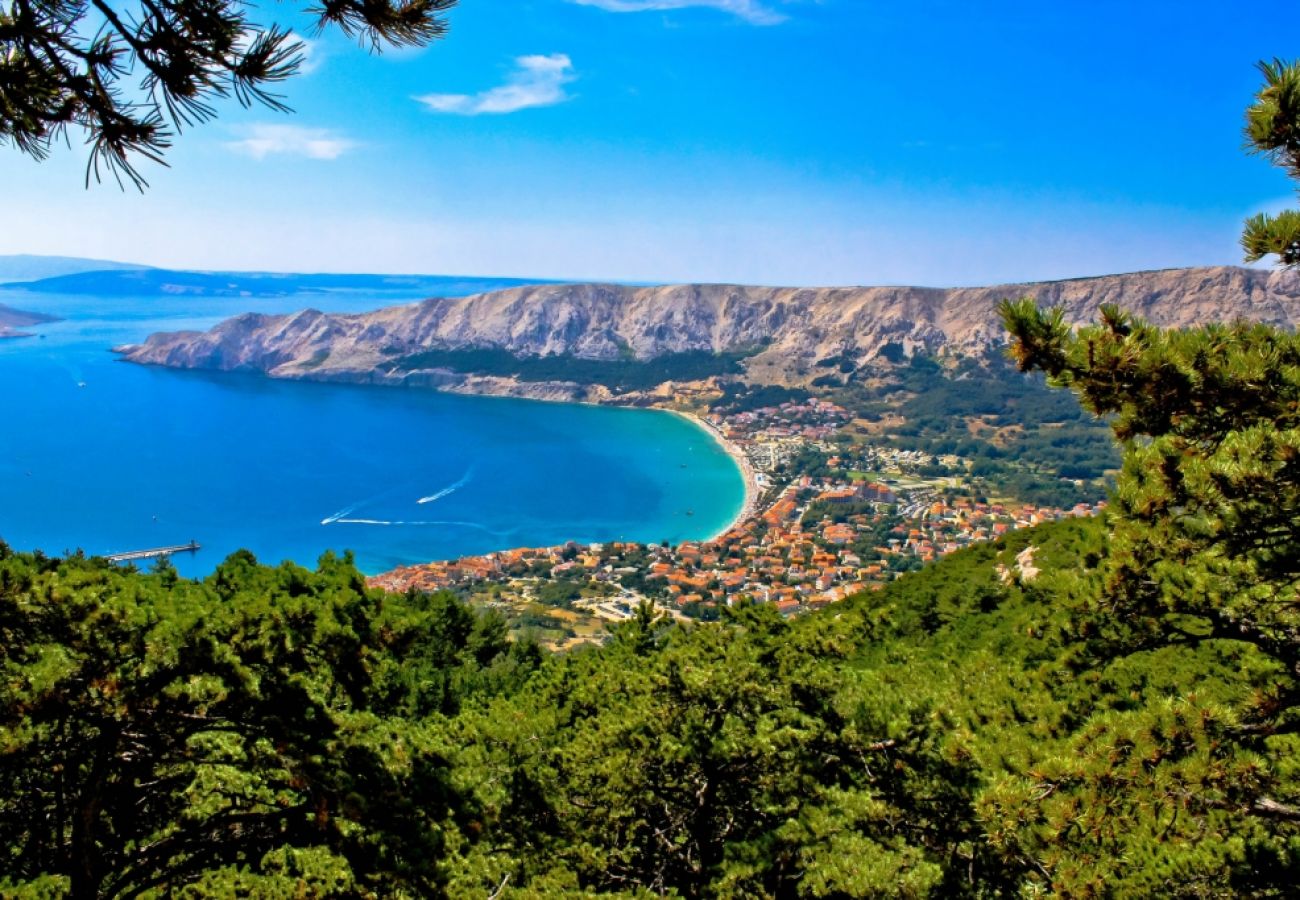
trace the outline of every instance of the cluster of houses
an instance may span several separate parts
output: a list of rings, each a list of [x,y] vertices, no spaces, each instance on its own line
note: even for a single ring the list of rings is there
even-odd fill
[[[758,474],[760,485],[766,486],[765,473],[781,467],[793,459],[808,446],[821,446],[853,417],[848,411],[835,403],[815,398],[802,401],[789,401],[779,405],[738,412],[714,412],[705,417],[724,439],[742,450]]]
[[[743,597],[774,604],[786,615],[824,606],[852,594],[884,585],[907,569],[981,541],[995,539],[1010,530],[1070,516],[1093,515],[1105,504],[1081,504],[1070,510],[982,503],[969,498],[949,499],[924,491],[898,492],[882,482],[827,480],[816,481],[805,476],[786,488],[771,505],[712,541],[685,543],[671,547],[624,542],[510,550],[455,561],[402,568],[371,580],[373,585],[396,591],[430,591],[493,582],[527,593],[527,586],[549,578],[603,586],[632,600],[649,599],[692,616],[704,616]]]
[[[775,441],[792,438],[808,441],[826,440],[853,417],[848,410],[830,401],[812,398],[804,401],[789,401],[779,405],[732,413],[711,412],[706,418],[726,437],[739,443]]]

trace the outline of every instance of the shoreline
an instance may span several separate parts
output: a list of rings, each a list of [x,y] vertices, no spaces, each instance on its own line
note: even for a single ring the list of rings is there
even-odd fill
[[[711,543],[743,524],[758,513],[758,506],[761,495],[757,480],[757,474],[747,455],[741,448],[726,438],[710,421],[695,413],[667,407],[650,407],[686,420],[703,430],[736,464],[742,475],[744,495],[741,505],[735,516],[725,527],[709,537],[702,540],[701,543]]]
[[[315,373],[275,374],[268,371],[246,373],[254,377],[329,385],[348,385],[363,388],[403,388],[417,390],[431,390],[445,395],[617,409],[652,411],[670,414],[687,421],[707,434],[737,466],[742,477],[743,500],[733,517],[715,533],[691,542],[712,543],[758,514],[762,493],[758,484],[757,473],[745,452],[729,440],[710,422],[699,414],[653,403],[643,405],[621,401],[618,396],[579,399],[500,390],[503,384],[482,382],[456,385],[412,384],[406,379],[399,381],[370,380],[355,373],[347,373],[341,377],[320,377]],[[128,345],[110,348],[123,362],[186,371],[204,371],[191,367],[152,362],[141,362],[125,356]],[[456,561],[443,559],[408,564],[414,566]],[[395,570],[391,569],[367,578],[376,578]],[[519,548],[508,547],[492,552],[505,552]],[[565,388],[578,385],[565,382]]]
[[[569,402],[574,404],[609,408],[636,409],[670,414],[686,421],[706,433],[735,464],[741,472],[744,496],[740,507],[732,519],[714,534],[704,538],[678,542],[677,546],[684,544],[712,544],[759,514],[759,503],[763,495],[758,486],[756,470],[743,450],[720,433],[718,429],[698,414],[664,406],[635,407],[616,403],[593,401],[550,401],[527,398],[539,402]],[[432,566],[455,564],[466,560],[483,559],[530,548],[509,547],[474,556],[438,559],[398,566],[373,575],[366,575],[367,584],[384,588],[383,579]],[[555,549],[559,544],[537,549]]]

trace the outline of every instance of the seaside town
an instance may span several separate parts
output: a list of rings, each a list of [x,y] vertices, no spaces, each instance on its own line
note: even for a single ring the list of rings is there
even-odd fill
[[[730,414],[715,412],[693,418],[712,431],[742,467],[748,486],[748,500],[735,525],[711,540],[658,545],[624,542],[513,549],[449,561],[402,567],[370,579],[370,585],[397,592],[454,589],[478,604],[500,610],[517,627],[533,628],[553,647],[569,647],[604,639],[606,622],[628,619],[644,601],[674,619],[718,619],[722,607],[745,601],[773,604],[783,615],[795,615],[883,585],[902,574],[969,545],[1044,522],[1098,513],[1105,503],[1081,503],[1066,509],[993,501],[980,495],[961,474],[969,465],[963,458],[879,446],[860,440],[835,440],[852,417],[845,409],[821,398]],[[934,477],[936,469],[954,474]]]

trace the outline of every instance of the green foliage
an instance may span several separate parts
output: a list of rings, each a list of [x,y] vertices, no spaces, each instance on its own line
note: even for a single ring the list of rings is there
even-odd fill
[[[461,770],[475,773],[477,797],[495,823],[483,845],[507,851],[490,856],[468,854],[457,890],[468,893],[489,888],[507,875],[520,887],[563,875],[566,884],[601,894],[636,887],[688,896],[918,896],[943,884],[948,873],[941,860],[970,818],[951,819],[950,763],[938,757],[926,711],[903,696],[860,688],[842,663],[850,642],[823,639],[781,619],[771,607],[743,607],[723,626],[667,629],[642,615],[602,651],[559,658],[519,696],[496,701],[475,719],[468,719]]]
[[[708,351],[685,351],[643,360],[628,358],[609,360],[586,359],[567,354],[551,354],[540,356],[517,356],[501,347],[482,348],[425,350],[400,357],[390,364],[395,371],[410,371],[427,368],[446,368],[457,372],[512,377],[528,382],[556,381],[603,385],[617,391],[649,390],[667,381],[693,381],[742,372],[741,362],[752,353],[715,353]]]
[[[1058,382],[1073,387],[1091,410],[1114,416],[1113,428],[1127,450],[1115,497],[1118,512],[1113,551],[1115,562],[1109,593],[1119,604],[1119,621],[1105,625],[1107,634],[1124,641],[1167,640],[1167,630],[1175,625],[1188,641],[1216,637],[1248,641],[1290,669],[1300,662],[1300,613],[1292,601],[1300,563],[1300,337],[1267,326],[1237,323],[1184,331],[1161,331],[1113,309],[1105,309],[1103,323],[1072,333],[1058,318],[1024,301],[1003,305],[1021,365],[1040,365]]]
[[[867,419],[894,412],[905,420],[878,440],[882,445],[937,455],[954,454],[971,461],[985,492],[994,496],[1009,496],[1030,504],[1068,508],[1079,502],[1093,502],[1101,496],[1106,475],[1119,467],[1119,457],[1107,425],[1085,410],[1068,393],[1051,389],[1040,374],[1020,374],[999,354],[961,361],[949,370],[918,353],[904,365],[868,382],[856,382],[833,394],[833,399]],[[972,420],[987,426],[972,434]],[[995,442],[993,433],[1007,429]]]
[[[723,386],[723,395],[714,405],[714,409],[729,412],[746,412],[768,407],[776,407],[788,402],[802,403],[813,395],[807,390],[773,385],[753,386],[740,383],[731,383]]]
[[[1285,895],[1297,873],[1300,832],[1283,802],[1295,795],[1294,738],[1277,731],[1258,741],[1250,714],[1277,677],[1276,666],[1253,646],[1239,642],[1173,640],[1163,646],[1125,652],[1094,644],[1091,634],[1102,617],[1111,565],[1104,522],[1078,520],[1017,534],[1003,544],[973,548],[898,582],[874,599],[876,631],[863,645],[859,664],[876,680],[924,679],[914,690],[953,717],[943,752],[972,760],[968,796],[983,839],[996,861],[987,877],[1015,884],[1021,893],[1047,892],[1069,896],[1150,896]],[[1029,549],[1038,574],[1028,579],[1018,562]]]
[[[1276,59],[1258,64],[1265,83],[1247,111],[1245,133],[1248,146],[1255,152],[1265,156],[1274,164],[1287,169],[1293,179],[1300,179],[1300,65]],[[1286,266],[1300,266],[1300,211],[1286,210],[1276,215],[1260,214],[1246,220],[1241,243],[1248,262],[1254,262],[1273,254]]]
[[[1270,255],[1276,255],[1283,264],[1289,266],[1300,265],[1300,212],[1293,210],[1284,210],[1275,215],[1260,213],[1246,220],[1241,241],[1247,262],[1256,262]]]
[[[806,527],[818,523],[827,518],[834,522],[843,522],[854,516],[864,515],[869,516],[876,512],[876,504],[867,501],[843,502],[836,502],[816,500],[808,504],[800,523]]]
[[[1293,762],[1300,725],[1300,401],[1300,337],[1270,327],[1240,322],[1181,331],[1161,331],[1114,308],[1103,307],[1101,323],[1073,331],[1059,310],[1042,310],[1025,300],[1002,304],[1017,361],[1076,391],[1086,408],[1110,418],[1125,455],[1116,487],[1109,547],[1095,577],[1065,588],[1071,617],[1060,626],[1071,641],[1072,669],[1101,677],[1085,718],[1057,748],[1023,771],[995,780],[980,805],[995,845],[1038,861],[1053,887],[1070,893],[1211,894],[1225,886],[1237,893],[1268,896],[1282,893],[1300,858],[1300,785]]]
[[[1300,872],[1300,841],[1292,805],[1300,789],[1290,715],[1267,720],[1260,713],[1287,702],[1277,661],[1250,641],[1222,638],[1118,641],[1129,634],[1108,610],[1118,560],[1107,532],[1121,521],[1070,520],[964,550],[884,588],[792,621],[767,606],[740,605],[715,624],[674,625],[645,605],[602,646],[542,660],[528,645],[506,645],[500,618],[476,616],[448,595],[385,597],[366,591],[348,561],[325,557],[317,573],[286,565],[271,570],[238,553],[202,584],[177,579],[174,572],[130,573],[79,558],[57,561],[0,550],[0,630],[6,650],[0,675],[0,829],[6,849],[0,892],[42,895],[319,896],[404,895],[788,897],[1131,895],[1285,894]],[[94,840],[75,837],[84,820]]]
[[[462,698],[517,681],[537,660],[506,646],[501,621],[477,618],[448,597],[402,599],[370,593],[350,561],[326,555],[315,573],[287,564],[271,570],[242,552],[229,558],[203,583],[180,581],[169,566],[145,576],[76,557],[61,561],[6,552],[0,562],[0,830],[6,891],[97,896],[157,895],[299,894],[302,884],[319,896],[438,891],[443,820],[467,809],[448,781],[444,747],[429,711],[451,711]]]
[[[560,579],[552,579],[544,582],[537,587],[537,599],[540,603],[550,606],[568,607],[573,600],[580,599],[582,585],[577,582]]]

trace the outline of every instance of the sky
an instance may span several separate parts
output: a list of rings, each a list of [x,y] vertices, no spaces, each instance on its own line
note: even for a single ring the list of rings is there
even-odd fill
[[[261,8],[310,39],[306,70],[283,88],[292,115],[223,103],[217,120],[181,133],[164,169],[146,164],[147,193],[83,184],[86,149],[77,141],[40,163],[0,145],[0,252],[88,256],[179,268],[315,272],[437,273],[658,282],[702,281],[800,285],[902,284],[977,285],[1239,261],[1241,220],[1254,212],[1284,208],[1296,199],[1285,173],[1242,151],[1242,114],[1259,83],[1256,61],[1298,51],[1277,27],[1277,5],[1216,0],[1056,2],[909,0],[460,0],[446,38],[427,48],[372,54],[336,32],[317,34],[292,1]]]

